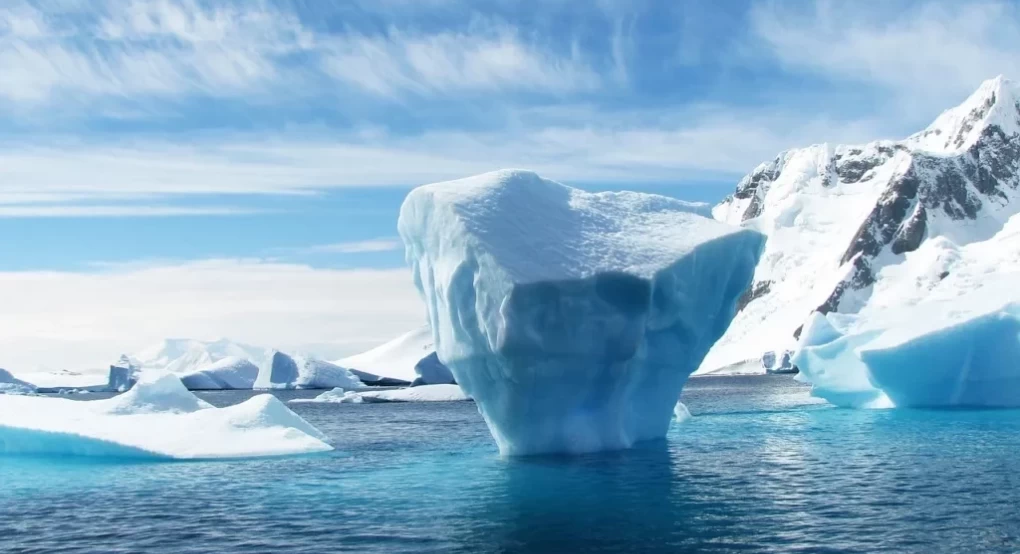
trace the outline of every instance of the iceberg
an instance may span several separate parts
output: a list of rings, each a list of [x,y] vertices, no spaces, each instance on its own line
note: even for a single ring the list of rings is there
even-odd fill
[[[1013,301],[1014,279],[1002,279],[999,286],[987,286],[953,298],[940,298],[911,306],[868,311],[858,315],[813,314],[805,328],[795,362],[801,369],[801,379],[812,384],[814,395],[843,407],[1020,407],[1020,302]]]
[[[0,397],[0,454],[16,454],[173,459],[210,459],[273,456],[332,451],[324,435],[290,410],[279,400],[268,394],[259,395],[240,404],[224,408],[214,408],[188,391],[175,375],[146,371],[130,391],[107,400],[81,401],[49,397]]]
[[[459,180],[423,186],[411,191],[402,205],[398,225],[416,285],[424,298],[438,356],[468,396],[473,397],[502,454],[577,453],[627,448],[639,441],[664,437],[683,385],[733,318],[737,300],[748,288],[765,240],[761,234],[711,220],[695,213],[703,208],[667,197],[629,192],[586,193],[521,170],[505,170]]]
[[[329,362],[302,356],[291,356],[275,350],[259,369],[253,388],[258,389],[332,389],[338,387],[346,389],[355,389],[363,387],[363,383],[347,369]]]
[[[118,392],[123,392],[131,388],[137,380],[140,370],[140,364],[126,355],[122,355],[119,360],[110,366],[108,379],[107,390]]]
[[[252,390],[259,373],[259,367],[247,359],[236,357],[227,357],[197,370],[179,375],[182,382],[190,390]]]
[[[468,401],[472,400],[459,386],[451,384],[440,384],[388,390],[355,392],[337,388],[323,393],[312,399],[294,399],[289,403],[375,403],[398,402],[445,402]]]
[[[431,329],[426,325],[402,335],[386,343],[365,352],[336,361],[335,365],[348,368],[367,384],[374,381],[378,384],[409,384],[413,382],[421,384],[453,384],[454,380],[449,370],[440,362],[435,354],[434,342]]]
[[[0,394],[25,395],[34,394],[36,391],[36,387],[28,382],[17,379],[10,373],[0,367]]]

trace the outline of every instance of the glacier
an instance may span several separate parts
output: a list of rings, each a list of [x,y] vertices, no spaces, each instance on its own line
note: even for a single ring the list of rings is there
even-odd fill
[[[279,351],[273,351],[259,368],[258,374],[253,385],[253,389],[332,389],[338,387],[346,389],[358,389],[364,386],[358,377],[345,368],[332,363],[306,356],[291,356]]]
[[[748,287],[765,241],[762,234],[702,217],[704,207],[661,196],[628,192],[587,193],[522,170],[503,170],[464,179],[418,187],[407,195],[397,221],[415,283],[424,299],[438,355],[467,395],[475,400],[502,455],[587,452],[627,448],[639,441],[661,438],[666,433],[683,384],[731,321],[737,301]]]
[[[279,400],[268,394],[259,395],[239,404],[224,408],[215,408],[194,396],[175,375],[144,371],[129,391],[109,399],[92,401],[78,401],[61,398],[26,396],[0,396],[0,454],[13,454],[170,459],[212,459],[272,456],[332,451],[324,435],[290,410]]]

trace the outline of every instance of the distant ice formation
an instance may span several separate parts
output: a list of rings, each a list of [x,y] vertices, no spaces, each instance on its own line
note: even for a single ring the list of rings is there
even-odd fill
[[[346,389],[357,389],[363,387],[363,383],[347,369],[329,362],[302,356],[292,356],[275,350],[261,366],[254,384],[254,389],[330,389],[338,387]]]
[[[6,370],[0,368],[0,394],[12,394],[23,395],[35,393],[36,388],[34,385],[16,378]]]
[[[67,455],[109,457],[145,457],[175,459],[210,459],[284,455],[327,451],[332,449],[324,435],[291,411],[280,401],[268,394],[256,396],[243,403],[225,408],[214,408],[188,391],[176,376],[146,371],[128,392],[107,400],[79,401],[50,397],[0,396],[0,454]]]
[[[188,390],[248,390],[253,388],[259,373],[259,367],[247,359],[236,357],[226,357],[205,367],[178,375]]]
[[[132,359],[126,355],[122,355],[115,363],[110,365],[107,389],[111,391],[123,392],[131,388],[137,380],[140,372],[140,366],[137,361]]]
[[[416,284],[424,297],[439,356],[468,396],[474,398],[502,454],[577,453],[630,447],[637,441],[664,437],[682,386],[732,319],[738,299],[748,288],[765,239],[757,232],[726,225],[696,214],[704,208],[662,196],[625,192],[591,194],[544,179],[528,171],[507,170],[414,189],[403,203],[398,224]]]
[[[419,384],[445,384],[454,383],[452,373],[436,358],[432,331],[427,325],[402,335],[386,343],[365,352],[336,361],[335,364],[350,369],[364,381],[386,378],[409,384],[413,382]]]
[[[289,402],[294,403],[375,403],[398,402],[446,402],[467,401],[471,400],[458,385],[441,384],[439,385],[425,385],[407,388],[370,391],[346,391],[340,388],[325,392],[313,399],[294,399]]]

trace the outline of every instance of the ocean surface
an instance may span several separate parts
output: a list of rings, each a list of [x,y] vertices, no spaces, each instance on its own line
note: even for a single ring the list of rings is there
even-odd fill
[[[1020,552],[1020,411],[858,411],[835,409],[810,398],[805,387],[784,376],[695,378],[687,385],[683,398],[694,418],[672,427],[667,440],[630,451],[578,457],[500,458],[474,404],[298,404],[291,407],[329,436],[337,450],[327,454],[286,458],[211,462],[144,462],[0,456],[0,552],[161,552],[763,552]],[[240,402],[251,393],[224,392],[199,395],[220,406]],[[314,392],[280,393],[283,398],[315,396]]]

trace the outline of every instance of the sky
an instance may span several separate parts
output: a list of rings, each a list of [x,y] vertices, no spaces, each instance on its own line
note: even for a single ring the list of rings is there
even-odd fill
[[[942,111],[959,103],[984,80],[1002,74],[1020,78],[1020,5],[1005,1],[648,0],[219,0],[6,0],[0,10],[0,364],[13,371],[95,367],[164,338],[228,339],[331,357],[355,353],[421,324],[424,316],[404,263],[394,224],[402,198],[413,186],[508,167],[530,168],[547,177],[590,190],[634,189],[713,203],[726,196],[744,174],[785,149],[820,143],[852,143],[901,138],[922,129]]]

